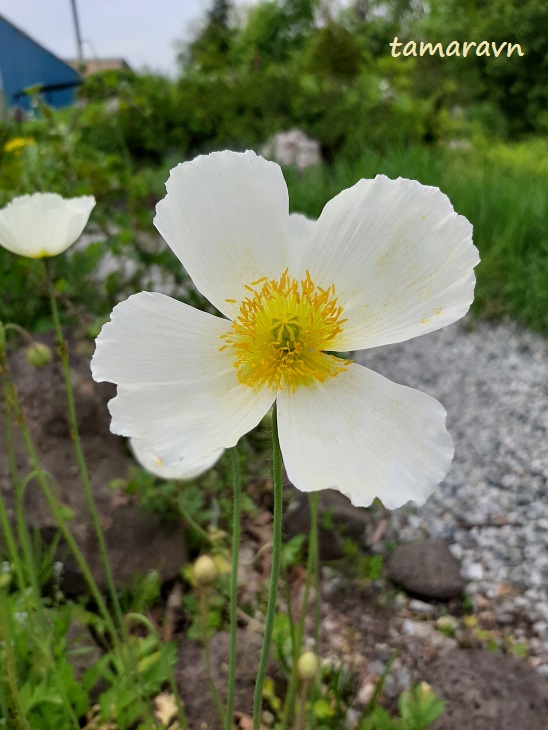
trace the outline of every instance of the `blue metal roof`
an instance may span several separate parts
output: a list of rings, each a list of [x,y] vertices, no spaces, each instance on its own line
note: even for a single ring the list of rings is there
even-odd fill
[[[59,107],[70,105],[75,100],[75,88],[82,80],[80,76],[74,69],[26,35],[0,14],[0,87],[3,91],[7,105],[11,107],[17,106],[30,110],[30,98],[23,92],[27,87],[41,86],[41,96],[50,106]]]

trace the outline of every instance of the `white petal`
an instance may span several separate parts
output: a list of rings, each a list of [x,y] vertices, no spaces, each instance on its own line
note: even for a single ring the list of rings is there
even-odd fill
[[[289,269],[290,273],[299,271],[303,255],[307,250],[309,240],[315,229],[315,221],[314,221],[299,213],[292,213],[289,217],[289,234],[291,242],[289,249]]]
[[[115,382],[118,386],[118,396],[108,403],[112,418],[111,430],[115,433],[144,440],[155,446],[159,458],[167,465],[176,465],[187,459],[193,461],[209,458],[215,451],[234,446],[241,436],[256,426],[274,401],[276,391],[265,389],[257,392],[239,383],[229,350],[219,351],[223,343],[219,336],[228,330],[229,322],[200,311],[158,293],[139,293],[116,306],[111,317],[97,339],[97,348],[91,364],[94,380]]]
[[[185,480],[192,479],[202,474],[207,471],[216,463],[223,453],[222,449],[205,458],[193,460],[188,459],[175,466],[166,466],[158,457],[155,448],[145,441],[137,439],[130,439],[130,446],[136,459],[141,465],[146,470],[157,477],[168,480]]]
[[[289,217],[289,231],[292,243],[298,246],[304,246],[315,230],[315,221],[300,213],[291,213]]]
[[[314,386],[297,388],[295,392],[283,391],[278,396],[278,418],[281,449],[288,477],[296,487],[304,491],[332,488],[344,493],[356,506],[368,506],[376,496],[390,509],[398,507],[410,500],[422,505],[448,472],[453,454],[452,440],[445,428],[446,412],[438,401],[419,391],[393,383],[372,371],[353,363],[347,371]]]
[[[95,205],[95,199],[91,196],[66,199],[56,193],[37,193],[18,197],[11,201],[4,209],[0,210],[0,245],[13,253],[32,258],[38,258],[54,256],[64,251],[78,239],[87,223],[92,209]]]
[[[363,180],[338,195],[327,204],[317,222],[301,267],[308,269],[314,282],[323,288],[335,283],[339,304],[344,307],[345,327],[329,349],[340,350],[362,349],[405,340],[440,328],[455,321],[464,315],[472,302],[475,279],[473,268],[480,259],[472,240],[472,227],[465,218],[456,214],[448,198],[436,188],[424,186],[415,181],[378,176],[373,180]]]
[[[241,301],[248,293],[243,287],[263,277],[278,278],[287,266],[288,230],[289,221],[287,188],[280,167],[274,163],[266,161],[249,151],[245,153],[219,152],[197,158],[191,162],[183,163],[174,168],[166,185],[167,195],[157,206],[154,222],[157,228],[184,266],[197,288],[217,309],[232,318],[238,313],[237,304],[227,303],[226,299]]]

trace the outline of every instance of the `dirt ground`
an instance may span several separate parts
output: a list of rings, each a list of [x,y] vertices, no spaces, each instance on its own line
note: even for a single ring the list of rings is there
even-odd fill
[[[399,693],[415,682],[427,681],[446,704],[446,712],[434,725],[435,730],[519,730],[544,730],[548,725],[548,683],[524,660],[503,651],[489,652],[473,630],[462,627],[464,609],[460,599],[426,602],[397,592],[386,576],[366,581],[332,560],[337,541],[336,526],[330,542],[324,534],[322,580],[320,655],[327,661],[344,663],[355,687],[355,699],[351,702],[349,718],[357,717],[370,699],[376,683],[394,653],[398,652],[379,701],[387,707],[395,710]],[[110,434],[106,403],[114,394],[114,388],[93,383],[88,369],[93,344],[70,338],[71,370],[82,442],[117,584],[123,588],[133,574],[157,569],[164,584],[177,592],[182,589],[177,580],[181,567],[188,559],[184,529],[178,523],[165,525],[157,515],[143,512],[134,499],[108,486],[114,479],[125,478],[133,462],[122,439]],[[102,570],[83,489],[75,463],[66,412],[66,402],[59,363],[55,361],[38,370],[29,365],[21,348],[10,356],[10,368],[42,466],[55,477],[58,500],[74,512],[71,527],[97,579],[102,582]],[[189,621],[180,610],[158,605],[152,616],[164,628],[167,616],[180,653],[176,677],[193,730],[220,727],[207,692],[201,646],[186,639],[183,630]],[[238,687],[235,710],[250,714],[260,638],[256,622],[242,611],[239,633]],[[45,542],[52,540],[56,528],[34,479],[26,489],[25,510],[29,524],[39,530]],[[243,570],[242,605],[255,606],[269,568],[268,550],[262,560]],[[242,560],[251,557],[269,541],[269,513],[265,509],[257,523],[243,524]],[[227,634],[221,631],[211,640],[212,674],[221,694],[225,691],[228,650]],[[383,514],[365,513],[340,502],[338,520],[374,534],[382,527]],[[72,596],[84,591],[84,582],[75,565],[60,546],[60,557],[64,562],[64,591]],[[7,449],[0,449],[0,488],[9,512],[13,516],[14,498]],[[304,583],[304,570],[296,568],[290,573],[290,593],[298,606]],[[21,479],[31,470],[19,435],[15,441],[16,462]],[[448,632],[439,631],[439,616],[452,616],[458,629]],[[274,662],[268,670],[283,693],[283,675]],[[6,441],[4,412],[0,414],[0,444]],[[307,632],[312,635],[312,610],[308,611]],[[288,515],[292,533],[301,527]],[[51,335],[42,339],[55,350]]]

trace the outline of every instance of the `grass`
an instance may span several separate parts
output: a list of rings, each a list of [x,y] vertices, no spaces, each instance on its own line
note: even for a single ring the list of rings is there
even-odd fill
[[[330,167],[310,170],[301,175],[294,171],[287,171],[292,209],[316,218],[325,203],[341,190],[350,186],[363,177],[372,177],[381,173],[393,178],[400,176],[438,187],[448,195],[456,211],[469,219],[474,227],[474,240],[480,252],[481,263],[476,270],[477,284],[473,312],[489,317],[512,316],[535,331],[548,333],[548,165],[541,162],[548,157],[548,143],[536,141],[528,144],[487,146],[466,150],[443,147],[417,147],[390,150],[383,154],[364,151],[363,155],[353,162],[339,162]]]
[[[429,146],[393,147],[381,153],[366,148],[352,160],[340,159],[331,164],[313,168],[302,174],[292,169],[285,170],[292,209],[316,218],[328,200],[363,177],[372,177],[381,173],[393,178],[400,176],[438,187],[448,195],[456,211],[469,219],[474,227],[474,238],[482,260],[476,270],[477,282],[473,313],[493,318],[511,316],[533,330],[548,334],[548,142],[542,138],[512,144],[480,140],[470,147]],[[43,143],[43,160],[38,163],[29,157],[28,164],[38,164],[40,172],[49,171],[48,184],[66,195],[95,194],[99,202],[91,220],[101,227],[108,221],[117,223],[117,233],[81,252],[53,260],[57,281],[63,285],[68,300],[99,317],[106,316],[115,302],[120,287],[118,273],[111,274],[100,297],[90,275],[105,250],[137,261],[144,272],[154,263],[178,275],[183,271],[167,248],[157,255],[143,254],[135,244],[135,233],[139,230],[150,236],[157,235],[152,223],[155,202],[164,194],[164,183],[170,168],[179,162],[178,158],[168,157],[162,165],[138,167],[134,164],[131,174],[124,168],[105,171],[101,155],[96,162],[88,159],[89,151],[75,147],[71,153],[79,184],[76,190],[59,187],[63,171],[54,168],[59,156],[57,147]],[[0,248],[0,303],[0,321],[15,321],[33,332],[49,325],[47,298],[40,288],[36,262],[12,256]],[[0,203],[26,191],[11,184],[0,184]],[[14,182],[18,180],[16,167],[27,163],[21,157],[11,161]]]

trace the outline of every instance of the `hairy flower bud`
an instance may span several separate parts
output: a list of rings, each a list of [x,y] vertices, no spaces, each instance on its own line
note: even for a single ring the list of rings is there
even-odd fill
[[[432,686],[426,682],[423,681],[418,684],[417,692],[421,700],[422,699],[429,699],[434,696],[434,692]]]
[[[307,651],[302,653],[297,662],[296,670],[298,678],[303,681],[310,681],[316,678],[319,670],[319,660],[316,654],[311,651]]]
[[[194,565],[194,577],[197,585],[201,587],[207,587],[214,584],[218,576],[218,569],[213,559],[208,555],[203,555],[198,558]]]
[[[42,343],[34,342],[33,344],[26,348],[26,357],[28,362],[35,368],[40,368],[50,363],[52,358],[52,353],[50,348],[46,345]]]

